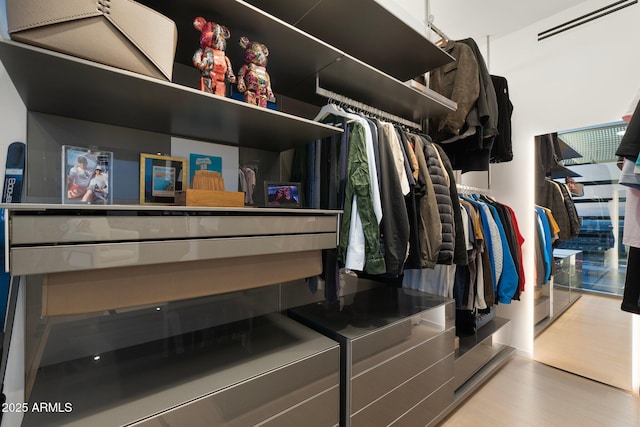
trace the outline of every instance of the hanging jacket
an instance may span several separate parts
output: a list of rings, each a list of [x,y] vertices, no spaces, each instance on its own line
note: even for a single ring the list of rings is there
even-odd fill
[[[498,119],[498,107],[494,85],[489,73],[486,63],[475,40],[470,38],[458,41],[470,47],[475,57],[478,64],[479,82],[479,93],[476,105],[482,127],[483,135],[483,139],[487,141],[484,147],[490,150],[493,143],[493,139],[498,133],[497,127]]]
[[[349,149],[347,169],[347,180],[345,192],[345,203],[341,226],[338,253],[338,260],[350,269],[349,256],[350,252],[355,253],[357,257],[357,263],[362,264],[364,268],[353,268],[372,274],[380,274],[385,272],[384,259],[380,252],[380,240],[379,227],[375,211],[371,185],[375,181],[371,179],[365,139],[365,130],[363,124],[355,122],[351,129],[349,137]],[[361,222],[361,230],[364,236],[364,241],[361,247],[358,240],[358,248],[354,243],[352,237],[357,230],[352,226],[354,222],[352,217],[357,217],[356,225]]]
[[[452,203],[454,222],[454,257],[453,262],[458,265],[466,265],[468,261],[465,238],[463,231],[464,227],[459,199],[452,165],[444,151],[443,148],[436,144],[432,145],[437,151],[448,174],[450,178],[449,192]]]
[[[487,204],[488,208],[490,209],[499,231],[500,239],[500,243],[502,246],[503,259],[502,264],[502,272],[498,281],[497,296],[498,303],[509,304],[518,289],[518,283],[519,279],[515,263],[511,254],[510,247],[508,243],[508,239],[502,222],[500,216],[496,207],[489,204]]]
[[[415,135],[410,135],[414,145],[414,150],[419,166],[419,177],[416,187],[416,195],[418,211],[418,230],[420,247],[414,249],[419,250],[420,254],[421,266],[411,266],[414,268],[431,268],[435,267],[442,242],[442,225],[434,186],[430,176],[424,147],[425,143],[424,139]]]
[[[491,156],[490,161],[493,163],[513,161],[512,139],[511,120],[513,110],[513,105],[510,100],[508,88],[508,84],[506,78],[499,76],[491,75],[496,95],[498,108],[498,134],[495,139],[491,151]]]
[[[546,179],[542,190],[536,192],[535,204],[536,204],[550,209],[560,229],[558,242],[567,241],[570,237],[570,232],[571,228],[568,211],[567,211],[560,187],[556,182]]]
[[[452,264],[453,262],[455,235],[454,219],[453,208],[446,173],[441,166],[436,150],[426,138],[423,138],[424,146],[424,152],[427,163],[428,171],[435,191],[440,220],[442,227],[442,242],[438,257],[438,264]]]
[[[561,191],[564,201],[565,207],[567,211],[569,222],[569,237],[574,238],[578,236],[581,228],[580,221],[575,204],[571,195],[565,184],[557,183],[557,184]]]
[[[429,124],[429,133],[436,143],[461,134],[468,114],[475,104],[480,91],[479,72],[478,64],[472,49],[467,45],[453,41],[449,41],[441,47],[457,60],[431,71],[429,85],[431,89],[456,102],[458,107],[456,111],[450,112],[443,116],[433,118]]]

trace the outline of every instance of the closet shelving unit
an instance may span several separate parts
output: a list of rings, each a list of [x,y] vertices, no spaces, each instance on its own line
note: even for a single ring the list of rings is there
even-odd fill
[[[404,82],[453,59],[409,27],[374,0],[353,0],[340,5],[342,13],[334,15],[330,1],[251,1],[274,15],[242,0],[141,0],[142,3],[172,18],[178,26],[179,39],[176,53],[175,82],[167,82],[63,54],[7,40],[0,40],[0,58],[29,112],[30,111],[246,148],[280,152],[342,131],[336,128],[311,121],[292,111],[282,97],[322,106],[327,100],[316,93],[316,85],[415,122],[456,109],[456,103],[428,89],[418,90]],[[281,401],[265,402],[262,396],[254,395],[272,422],[285,421],[275,416],[295,415],[293,425],[331,425],[326,418],[308,416],[288,409],[316,403],[337,422],[337,405],[337,348],[333,342],[292,325],[288,319],[267,319],[266,343],[270,334],[289,336],[300,346],[284,357],[275,345],[248,358],[236,358],[227,369],[213,371],[200,379],[193,395],[186,399],[182,389],[169,389],[141,404],[99,406],[93,413],[75,412],[72,417],[98,423],[118,419],[125,424],[145,417],[149,426],[175,415],[183,421],[193,408],[195,415],[208,413],[198,402],[228,402],[236,392],[243,397],[261,381],[261,391],[268,384],[286,384],[297,369],[323,374],[309,379],[302,402],[294,390],[283,388],[280,395],[293,400],[284,408]],[[268,69],[282,111],[263,109],[230,99],[207,94],[196,89],[197,72],[191,65],[191,57],[198,45],[198,34],[191,24],[196,15],[225,24],[232,32],[228,53],[236,70],[241,65],[242,51],[233,41],[244,35],[271,48]],[[245,221],[271,221],[274,216],[298,219],[297,225],[269,236],[275,243],[256,256],[278,255],[271,249],[305,229],[304,222],[334,220],[337,212],[305,210],[272,212],[261,209],[244,210],[245,215],[229,209],[191,209],[140,206],[82,207],[30,206],[26,204],[9,213],[23,217],[32,211],[34,229],[42,229],[50,220],[59,221],[61,216],[92,221],[145,217],[192,221],[199,216],[210,219],[251,217]],[[140,235],[126,242],[105,240],[98,243],[108,249],[120,249],[123,243],[139,255],[145,253],[144,230],[132,229]],[[182,235],[171,236],[176,241],[193,238],[197,240],[239,239],[235,236],[201,236],[186,228]],[[335,240],[328,244],[326,237],[338,230],[336,225],[320,232],[321,236],[313,250],[335,246]],[[92,246],[81,242],[53,241],[42,243],[44,250],[65,250],[56,246]],[[21,273],[38,281],[44,271],[27,265]],[[455,392],[446,411],[431,415],[439,419],[460,402],[462,394]],[[35,352],[42,356],[44,342],[54,336],[48,328]],[[35,384],[33,398],[52,401],[44,391]],[[253,236],[239,236],[240,244],[250,248]],[[365,8],[368,13],[352,21],[346,17]],[[171,263],[179,273],[185,260],[175,258]],[[492,362],[473,370],[476,374],[496,366]],[[92,385],[95,378],[71,378]],[[117,271],[124,267],[118,264],[100,271]],[[159,246],[152,235],[146,247]],[[71,318],[52,326],[75,324]],[[245,414],[241,408],[231,406],[237,416]],[[228,339],[238,339],[238,334],[231,329]],[[13,245],[14,249],[23,250],[28,243]],[[27,425],[39,425],[40,420],[33,418]],[[345,19],[329,26],[327,20]],[[265,377],[259,370],[279,375]],[[125,310],[116,314],[136,317]],[[224,241],[208,243],[224,247]],[[290,340],[282,343],[291,350]],[[256,319],[256,329],[264,321]],[[21,234],[10,233],[12,240]],[[152,313],[139,313],[150,318]]]
[[[453,60],[449,54],[427,41],[425,37],[387,9],[376,0],[353,0],[340,3],[340,12],[336,14],[336,2],[331,0],[303,0],[293,3],[286,0],[248,0],[248,2],[300,29],[324,41],[354,57],[401,81],[412,79],[428,70],[432,70]]]
[[[277,17],[241,0],[223,0],[212,2],[200,0],[189,0],[178,3],[170,0],[143,0],[142,3],[172,18],[178,26],[179,37],[175,61],[191,67],[191,58],[198,45],[198,34],[191,25],[194,16],[202,16],[225,25],[230,29],[232,36],[228,43],[227,53],[236,69],[242,64],[243,52],[235,41],[242,36],[264,43],[270,50],[267,69],[271,77],[274,93],[316,105],[323,105],[326,100],[315,93],[316,79],[320,81],[322,87],[411,120],[419,121],[425,117],[442,114],[455,109],[456,103],[431,90],[418,91],[397,78],[313,35],[309,34]],[[412,46],[415,56],[428,57],[442,51],[422,36],[420,42]],[[346,38],[354,38],[353,28],[331,24],[331,28]],[[425,72],[430,68],[414,67],[402,79],[413,77]],[[399,55],[382,54],[390,65]],[[362,46],[369,45],[371,40],[355,37]],[[452,59],[447,54],[438,61],[443,64]],[[367,8],[378,3],[368,0]],[[368,13],[360,20],[368,21]],[[404,42],[416,42],[415,38]],[[387,19],[393,15],[387,13]],[[259,6],[268,7],[266,3]]]
[[[200,140],[274,151],[283,151],[317,138],[322,138],[340,131],[332,127],[288,114],[252,106],[242,102],[205,93],[193,88],[149,77],[44,49],[7,40],[0,40],[0,57],[23,101],[29,111],[37,112]],[[48,69],[46,78],[37,70]]]

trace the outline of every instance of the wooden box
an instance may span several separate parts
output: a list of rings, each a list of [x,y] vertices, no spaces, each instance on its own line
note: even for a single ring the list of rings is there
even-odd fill
[[[176,192],[175,200],[175,204],[179,206],[192,206],[215,207],[244,207],[244,200],[245,196],[244,192],[234,192],[192,189],[186,189],[188,190]]]

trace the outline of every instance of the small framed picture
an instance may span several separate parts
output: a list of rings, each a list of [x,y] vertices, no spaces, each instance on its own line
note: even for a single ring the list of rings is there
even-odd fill
[[[175,203],[175,193],[186,188],[187,178],[187,159],[175,157],[142,153],[140,155],[140,204],[171,205]]]
[[[218,156],[214,156],[201,154],[190,153],[189,160],[189,184],[188,188],[194,188],[194,179],[197,171],[212,171],[222,173],[222,157]]]
[[[281,182],[265,181],[264,186],[266,202],[266,206],[270,207],[293,208],[302,207],[301,197],[302,195],[300,182]]]
[[[87,148],[64,145],[62,149],[62,204],[112,204],[113,196],[112,192],[113,172],[113,153],[108,151],[92,150]]]

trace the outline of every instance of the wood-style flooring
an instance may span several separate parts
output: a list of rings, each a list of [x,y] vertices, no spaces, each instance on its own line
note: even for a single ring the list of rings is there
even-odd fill
[[[443,427],[610,427],[640,427],[640,398],[625,391],[556,369],[530,359],[519,356],[515,356],[486,383],[445,420],[439,425]]]
[[[534,348],[534,359],[551,366],[630,391],[632,390],[632,314],[620,310],[620,299],[586,293],[535,339]]]

